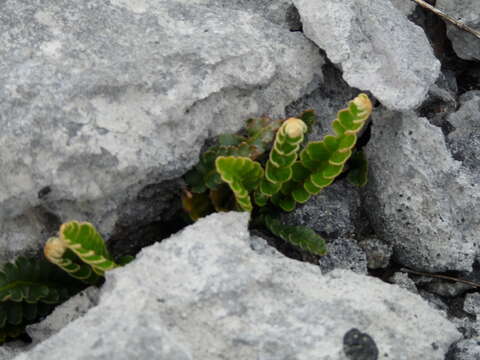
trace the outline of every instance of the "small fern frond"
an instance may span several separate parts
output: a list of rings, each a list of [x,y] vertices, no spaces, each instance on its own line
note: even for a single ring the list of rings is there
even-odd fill
[[[98,283],[99,277],[92,269],[89,265],[79,261],[78,257],[67,247],[67,243],[59,238],[50,238],[46,243],[44,249],[44,255],[50,262],[56,265],[73,277],[84,282],[92,285]]]
[[[332,125],[335,135],[327,135],[322,141],[310,142],[301,153],[301,161],[303,166],[310,170],[311,174],[303,184],[304,190],[311,195],[317,194],[325,187],[331,184],[333,181],[343,170],[345,162],[349,159],[352,153],[352,149],[355,145],[357,140],[356,134],[361,130],[372,111],[372,104],[366,94],[360,94],[354,100],[350,101],[348,108],[339,111]]]
[[[274,195],[280,191],[282,184],[290,180],[292,176],[292,166],[297,159],[299,149],[304,139],[304,135],[307,130],[307,125],[301,119],[293,118],[288,118],[281,126],[276,135],[275,141],[266,164],[265,171],[265,177],[260,184],[260,192],[269,197]]]
[[[20,257],[13,263],[6,264],[0,272],[0,344],[8,337],[12,338],[22,333],[25,326],[50,312],[55,305],[64,301],[84,287],[82,283],[74,281],[55,266],[44,260],[30,259]]]
[[[105,271],[107,271],[119,266],[114,261],[107,249],[103,239],[92,224],[85,222],[70,221],[62,225],[59,232],[59,238],[66,246],[70,250],[76,255],[85,263],[91,266],[93,271],[98,275],[103,276]]]
[[[301,226],[291,226],[283,224],[277,219],[269,215],[264,215],[264,221],[266,226],[273,234],[290,243],[293,245],[317,255],[325,255],[327,251],[326,248],[326,243],[324,239],[311,229]]]
[[[225,182],[229,185],[235,196],[237,202],[241,209],[250,212],[253,208],[249,193],[257,187],[264,173],[262,166],[257,162],[245,157],[222,157],[224,156],[216,158],[216,168],[222,179]]]

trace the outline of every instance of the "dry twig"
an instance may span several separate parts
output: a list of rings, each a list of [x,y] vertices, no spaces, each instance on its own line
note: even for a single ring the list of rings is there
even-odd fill
[[[431,11],[437,15],[450,22],[457,26],[459,28],[474,35],[475,36],[480,39],[480,31],[473,29],[467,25],[460,21],[455,19],[447,14],[446,14],[440,10],[429,4],[423,0],[411,0],[415,2],[419,5]]]
[[[478,288],[480,288],[480,284],[475,282],[463,279],[453,277],[445,275],[433,274],[421,272],[404,268],[403,268],[399,271],[410,273],[416,275],[424,276],[429,277],[442,279],[457,282],[462,283]]]

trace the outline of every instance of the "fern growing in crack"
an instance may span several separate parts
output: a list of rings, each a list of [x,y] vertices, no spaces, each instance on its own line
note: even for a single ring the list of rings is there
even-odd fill
[[[210,148],[201,155],[199,164],[186,175],[185,179],[188,186],[182,199],[184,208],[194,221],[214,211],[224,211],[235,209],[252,212],[255,205],[266,208],[259,217],[269,231],[296,246],[319,255],[325,254],[325,241],[311,230],[303,227],[283,225],[275,218],[268,214],[268,208],[273,205],[285,211],[293,211],[297,204],[303,204],[330,184],[344,171],[349,170],[348,180],[355,185],[362,186],[367,182],[367,162],[363,152],[354,149],[357,141],[357,134],[361,131],[372,111],[372,105],[367,95],[361,94],[348,103],[348,108],[340,110],[332,124],[333,134],[325,136],[321,141],[314,141],[304,144],[304,139],[311,129],[316,117],[312,110],[305,111],[297,118],[290,118],[284,121],[272,122],[265,118],[248,120],[246,133],[238,135],[224,135],[220,137],[219,144]]]
[[[105,272],[125,264],[132,260],[132,257],[123,258],[117,264],[106,247],[104,240],[91,223],[72,221],[63,224],[60,229],[58,236],[49,239],[45,245],[44,250],[45,257],[52,263],[59,267],[71,276],[88,284],[97,284],[99,280],[103,277]]]
[[[23,333],[25,326],[46,315],[52,311],[54,307],[85,287],[83,283],[75,281],[59,269],[43,259],[29,259],[20,256],[15,262],[6,264],[0,272],[0,344],[8,338],[13,338]]]

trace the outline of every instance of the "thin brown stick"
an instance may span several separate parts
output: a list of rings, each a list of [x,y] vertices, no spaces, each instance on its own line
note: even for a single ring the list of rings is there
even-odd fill
[[[445,275],[433,274],[421,272],[404,268],[403,268],[399,271],[410,273],[417,275],[435,278],[443,279],[466,284],[475,287],[480,288],[480,284],[478,283],[467,280],[457,278]]]
[[[475,36],[480,39],[480,31],[478,31],[472,28],[460,21],[455,19],[447,14],[427,3],[423,0],[411,0],[417,3],[419,5],[431,11],[437,15],[443,18],[457,26],[459,28],[474,35]]]

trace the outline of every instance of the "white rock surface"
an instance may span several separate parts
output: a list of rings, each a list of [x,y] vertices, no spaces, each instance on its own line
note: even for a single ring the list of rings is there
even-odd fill
[[[89,287],[60,305],[56,307],[54,311],[39,323],[31,325],[27,327],[27,334],[32,338],[32,342],[35,344],[43,341],[59,331],[74,320],[82,316],[91,308],[97,305],[99,296],[99,289],[95,287]]]
[[[284,115],[285,106],[311,90],[320,79],[323,60],[315,45],[302,35],[270,20],[283,18],[286,2],[273,11],[274,6],[246,4],[244,10],[221,1],[147,0],[77,1],[55,0],[22,2],[8,0],[1,3],[0,22],[0,154],[0,263],[28,250],[35,250],[62,222],[73,218],[93,222],[104,235],[110,235],[118,219],[125,213],[131,222],[145,215],[140,211],[131,211],[140,192],[149,185],[179,176],[195,163],[204,140],[217,133],[237,131],[248,117],[266,115],[279,118]]]
[[[409,21],[403,13],[392,5],[391,1],[349,0],[293,0],[300,13],[303,24],[304,33],[321,48],[325,50],[328,57],[333,63],[340,65],[343,70],[343,76],[350,86],[370,91],[388,108],[398,110],[407,110],[417,107],[424,99],[430,87],[438,77],[440,69],[440,63],[435,57],[423,29]]]
[[[143,250],[137,260],[122,268],[108,273],[99,304],[85,315],[30,351],[17,356],[15,360],[73,359],[170,359],[217,359],[293,359],[346,360],[342,343],[344,335],[354,327],[369,335],[379,350],[381,359],[409,360],[414,359],[443,359],[449,345],[461,337],[453,325],[418,296],[374,278],[338,269],[323,277],[318,267],[283,257],[265,255],[252,251],[247,226],[248,214],[233,213],[215,214],[203,219],[170,238]]]

